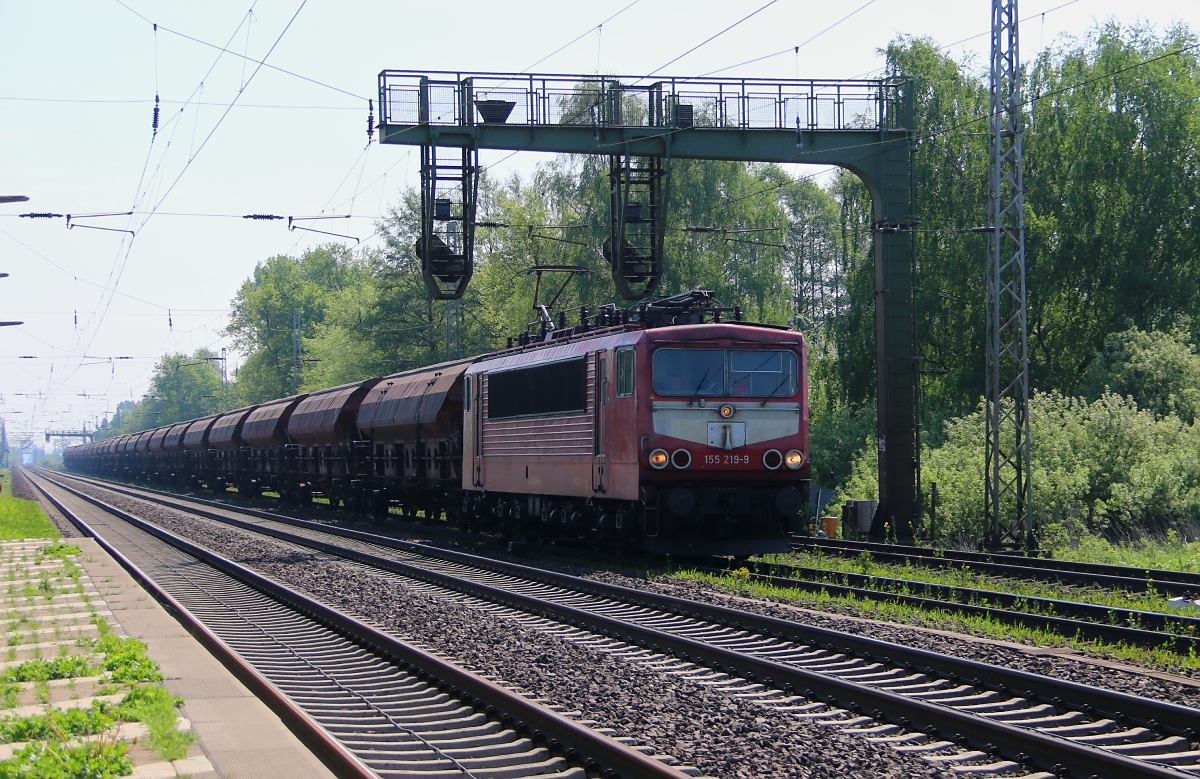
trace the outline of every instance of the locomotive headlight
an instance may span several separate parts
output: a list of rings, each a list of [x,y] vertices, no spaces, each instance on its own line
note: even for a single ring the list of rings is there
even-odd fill
[[[650,465],[654,468],[660,470],[666,468],[670,460],[668,453],[662,449],[656,449],[650,453],[649,458]]]
[[[804,454],[798,450],[793,449],[788,451],[784,457],[784,462],[789,469],[794,470],[801,468],[804,463]]]
[[[719,413],[721,417],[727,419],[733,416],[735,410],[733,406],[729,404],[725,404],[719,407]]]

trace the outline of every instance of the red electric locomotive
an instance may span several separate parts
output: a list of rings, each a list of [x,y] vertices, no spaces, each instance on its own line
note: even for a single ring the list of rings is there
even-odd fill
[[[541,528],[537,535],[594,534],[637,545],[653,553],[743,555],[786,550],[785,532],[799,519],[809,491],[806,344],[801,334],[768,326],[704,321],[692,293],[640,310],[638,326],[623,325],[589,333],[548,338],[521,349],[482,358],[466,371],[462,482],[468,514]]]

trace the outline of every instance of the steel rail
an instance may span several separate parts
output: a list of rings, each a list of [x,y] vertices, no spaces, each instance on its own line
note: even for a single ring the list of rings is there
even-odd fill
[[[392,659],[419,679],[431,683],[467,704],[485,707],[492,714],[502,713],[505,724],[561,751],[567,760],[590,771],[604,770],[607,777],[682,779],[686,774],[554,712],[495,683],[460,668],[394,636],[387,634],[315,600],[304,597],[291,589],[192,542],[94,497],[42,475],[47,481],[263,593],[292,609],[349,637],[357,643]],[[39,488],[64,515],[74,515],[35,480]],[[94,535],[109,552],[111,546]]]
[[[687,659],[696,658],[713,668],[732,670],[751,680],[756,679],[854,710],[873,709],[875,719],[888,719],[907,728],[951,734],[965,742],[995,750],[1053,770],[1062,770],[1064,760],[1085,776],[1176,777],[1183,775],[1169,768],[899,694],[615,618],[341,546],[167,500],[155,501],[238,527],[569,624]],[[279,523],[444,560],[694,618],[703,619],[768,636],[844,651],[907,668],[934,668],[991,690],[1016,691],[1029,700],[1048,700],[1055,707],[1070,706],[1193,737],[1200,726],[1200,717],[1190,708],[1022,672],[777,619],[578,578],[343,528],[335,528],[264,512],[223,508],[227,511],[258,516]]]
[[[139,583],[152,597],[237,678],[273,711],[339,777],[360,777],[364,779],[375,779],[377,775],[256,669],[245,661],[227,644],[121,552],[80,517],[70,510],[35,479],[26,477],[30,483],[87,537],[92,539]]]
[[[791,542],[794,549],[819,551],[844,557],[855,557],[868,551],[873,559],[883,562],[905,563],[940,568],[969,568],[979,572],[989,572],[1002,576],[1055,581],[1065,584],[1099,586],[1138,592],[1154,591],[1175,596],[1195,596],[1200,593],[1200,573],[1076,562],[1024,556],[936,549],[837,539],[821,539],[793,536]]]

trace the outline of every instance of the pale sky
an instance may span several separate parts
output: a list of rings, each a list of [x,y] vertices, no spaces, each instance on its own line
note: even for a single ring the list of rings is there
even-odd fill
[[[27,2],[0,0],[0,195],[28,195],[29,203],[0,204],[0,273],[0,320],[24,320],[24,326],[0,328],[0,414],[11,438],[42,437],[44,431],[87,427],[147,389],[155,360],[164,353],[229,346],[220,334],[233,293],[259,262],[278,253],[294,254],[329,237],[288,231],[285,223],[242,220],[248,212],[287,215],[351,214],[330,230],[367,239],[374,219],[420,174],[410,147],[366,145],[367,98],[376,98],[376,75],[383,69],[641,74],[653,71],[766,4],[767,0],[738,3],[670,0],[378,2],[367,0],[205,0],[70,0]],[[899,34],[931,36],[956,56],[972,53],[981,68],[987,61],[989,0],[851,0],[841,3],[777,0],[754,16],[669,66],[663,75],[696,75],[786,50],[785,54],[724,71],[720,75],[777,78],[850,78],[876,75],[883,64],[879,50]],[[1022,0],[1021,53],[1027,62],[1061,35],[1081,36],[1099,20],[1146,21],[1160,31],[1178,20],[1200,31],[1200,3],[1177,0]],[[67,230],[64,219],[19,219],[18,213],[123,213],[135,215],[78,220],[79,228]],[[541,157],[521,152],[492,169],[493,175],[530,170]],[[161,98],[161,130],[151,143],[155,91]],[[329,86],[255,65],[240,53]],[[182,36],[229,48],[226,54]],[[136,234],[90,229],[83,226],[136,230]],[[489,153],[483,162],[498,162],[506,153]]]

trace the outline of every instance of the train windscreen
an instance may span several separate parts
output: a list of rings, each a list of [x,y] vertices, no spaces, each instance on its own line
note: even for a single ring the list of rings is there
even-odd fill
[[[663,348],[654,353],[652,366],[654,392],[666,396],[773,397],[790,397],[798,389],[798,367],[796,355],[792,351],[780,350],[733,349],[732,350]]]

